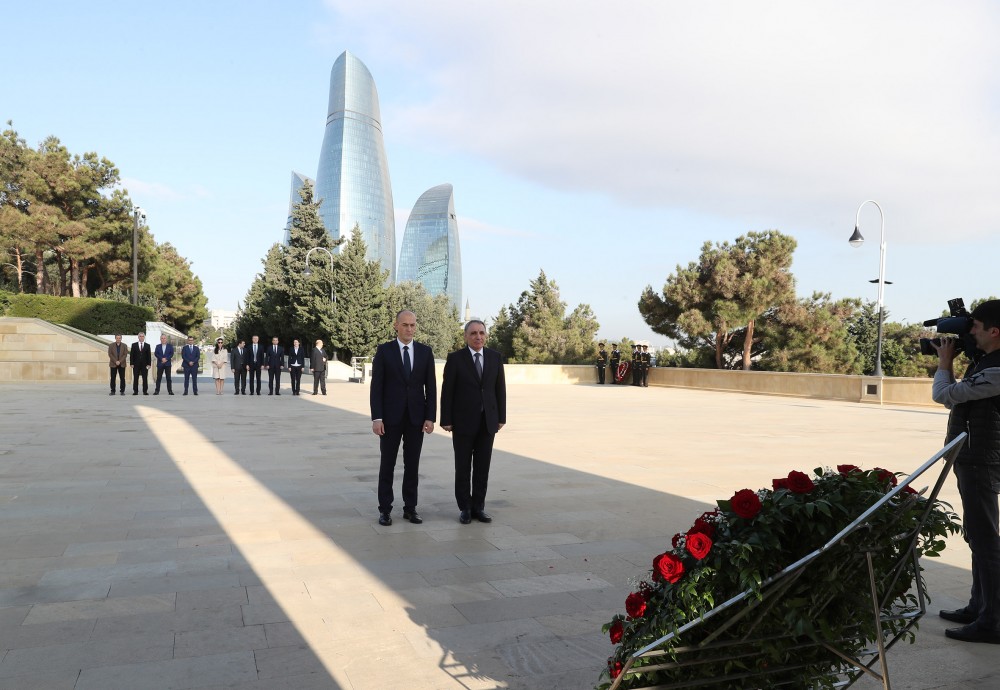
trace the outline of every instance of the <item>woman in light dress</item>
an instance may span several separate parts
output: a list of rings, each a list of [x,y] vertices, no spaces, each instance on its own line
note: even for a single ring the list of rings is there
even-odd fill
[[[216,390],[216,395],[222,395],[226,368],[229,357],[228,351],[223,346],[223,339],[217,339],[211,361]]]

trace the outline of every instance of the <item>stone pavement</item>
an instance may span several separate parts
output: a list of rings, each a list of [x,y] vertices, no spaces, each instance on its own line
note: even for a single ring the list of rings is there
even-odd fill
[[[439,430],[425,440],[421,469],[419,527],[400,520],[387,529],[376,525],[377,442],[369,428],[366,385],[331,382],[328,397],[215,396],[211,382],[203,378],[200,397],[107,397],[105,385],[8,384],[0,386],[0,689],[308,688],[433,690],[495,688],[575,690],[593,687],[611,647],[599,627],[623,607],[630,580],[647,575],[652,558],[699,514],[738,489],[770,486],[770,478],[840,462],[910,471],[940,448],[946,417],[940,408],[900,408],[663,388],[527,385],[510,387],[508,425],[497,438],[487,509],[496,517],[491,525],[457,523],[449,436]],[[896,688],[998,687],[994,647],[954,643],[943,638],[944,622],[928,614],[913,645],[899,645],[888,656]],[[927,562],[933,612],[961,605],[969,584],[969,553],[956,539],[942,559]],[[959,505],[951,480],[943,498]]]

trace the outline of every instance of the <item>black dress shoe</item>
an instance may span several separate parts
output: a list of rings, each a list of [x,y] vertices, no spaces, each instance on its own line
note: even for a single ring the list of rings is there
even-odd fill
[[[112,390],[109,395],[112,396],[116,395],[115,394],[114,390],[113,392]]]
[[[132,392],[134,393],[131,395],[136,396],[138,395],[138,392]]]
[[[977,615],[969,611],[967,607],[954,610],[942,610],[939,612],[939,616],[944,619],[955,623],[966,624],[973,623],[977,619]]]
[[[172,395],[171,396],[175,394],[171,391],[170,392],[169,390],[168,395]]]
[[[160,394],[159,393],[158,391],[154,391],[153,395],[155,396]]]
[[[492,516],[484,511],[472,511],[472,517],[479,521],[484,523],[488,523],[492,522]]]
[[[1000,631],[991,630],[980,628],[976,622],[965,626],[946,630],[945,635],[949,638],[967,642],[973,642],[995,644],[1000,644]]]
[[[469,510],[462,510],[460,514],[459,520],[461,524],[471,524],[471,515]]]
[[[378,524],[382,526],[389,526],[393,523],[391,517],[389,513],[381,513],[378,520]]]
[[[403,518],[414,524],[422,524],[423,521],[415,510],[410,510],[404,509],[403,514]]]

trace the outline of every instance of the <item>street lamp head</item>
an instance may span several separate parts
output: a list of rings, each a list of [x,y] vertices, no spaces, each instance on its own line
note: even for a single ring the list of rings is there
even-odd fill
[[[855,248],[862,246],[864,242],[864,239],[859,230],[858,226],[856,226],[852,235],[849,239],[849,245]]]
[[[309,267],[308,266],[303,270],[302,274],[306,277],[309,277],[313,273]]]

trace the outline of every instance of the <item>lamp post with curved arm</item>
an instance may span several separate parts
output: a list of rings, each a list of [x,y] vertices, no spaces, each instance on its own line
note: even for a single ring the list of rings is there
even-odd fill
[[[856,222],[853,234],[849,239],[849,244],[856,248],[861,246],[864,242],[864,238],[861,234],[859,228],[860,213],[865,204],[871,203],[878,209],[881,221],[880,238],[880,255],[879,274],[877,279],[869,282],[878,283],[878,291],[877,304],[878,310],[877,343],[874,376],[882,378],[882,348],[884,313],[883,307],[884,285],[892,283],[884,280],[886,246],[884,228],[884,214],[879,204],[873,200],[866,200],[859,206],[856,217]]]
[[[331,264],[331,270],[334,265],[334,257],[331,251],[323,247],[318,246],[309,249],[306,255],[306,266],[302,274],[308,277],[313,273],[309,267],[309,259],[311,254],[316,251],[321,251],[326,253],[329,257]],[[335,306],[336,304],[336,295],[333,283],[331,279],[331,300]]]

